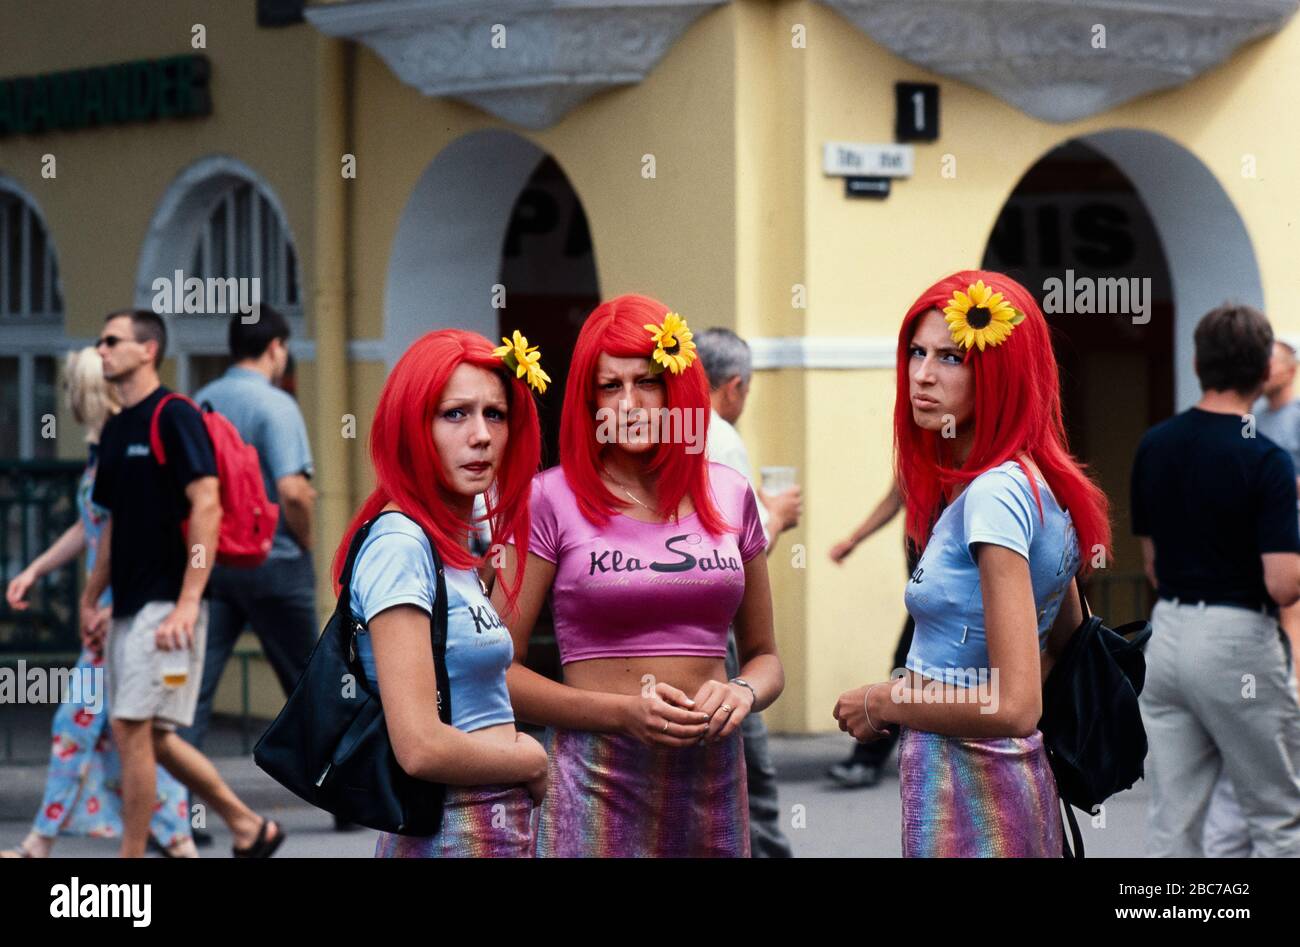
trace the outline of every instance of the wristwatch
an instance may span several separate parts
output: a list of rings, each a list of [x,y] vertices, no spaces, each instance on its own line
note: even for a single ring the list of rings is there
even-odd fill
[[[748,688],[753,696],[753,703],[751,704],[751,708],[757,704],[757,696],[751,684],[742,678],[737,677],[731,679],[729,683],[738,684]]]

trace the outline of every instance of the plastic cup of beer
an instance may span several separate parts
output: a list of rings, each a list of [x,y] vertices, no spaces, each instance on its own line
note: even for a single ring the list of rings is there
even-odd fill
[[[174,688],[183,686],[187,682],[190,669],[190,659],[191,655],[189,646],[162,652],[161,667],[162,679],[165,686]]]
[[[778,495],[796,487],[796,480],[797,468],[790,466],[763,466],[761,470],[762,489],[769,495]]]

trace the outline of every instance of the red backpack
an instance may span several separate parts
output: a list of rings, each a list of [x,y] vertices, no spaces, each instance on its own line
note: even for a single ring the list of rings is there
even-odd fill
[[[222,513],[216,562],[223,565],[248,568],[259,566],[265,561],[271,548],[279,517],[279,506],[269,501],[264,485],[257,448],[244,442],[235,427],[227,418],[208,407],[202,410],[190,399],[178,393],[169,393],[161,399],[152,416],[150,434],[151,449],[158,463],[163,466],[167,463],[159,429],[161,409],[173,398],[186,401],[200,411],[215,455]],[[188,537],[188,518],[181,526],[183,534]]]

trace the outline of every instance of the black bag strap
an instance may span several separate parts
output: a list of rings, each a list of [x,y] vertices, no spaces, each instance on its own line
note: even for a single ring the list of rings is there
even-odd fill
[[[350,587],[357,555],[373,524],[384,513],[382,512],[371,520],[361,524],[353,534],[340,576],[340,586],[336,604],[336,613],[341,616],[347,628],[351,629],[356,622],[351,615],[350,604],[351,594]]]
[[[1071,804],[1062,798],[1061,803],[1065,809],[1062,818],[1063,844],[1062,842],[1063,858],[1083,859],[1085,855],[1082,834]],[[1078,594],[1082,613],[1081,628],[1093,617],[1077,572],[1073,580]]]
[[[437,703],[440,720],[444,723],[450,725],[452,717],[452,698],[446,659],[446,650],[449,606],[447,595],[443,564],[435,543],[430,539],[430,548],[435,569],[436,583],[436,603],[432,620],[431,637],[437,687]]]
[[[1078,594],[1082,611],[1083,621],[1085,622],[1092,617],[1092,613],[1088,605],[1078,573],[1074,575],[1074,581]]]
[[[1062,800],[1065,810],[1065,816],[1063,820],[1063,858],[1081,859],[1085,858],[1083,838],[1073,810],[1073,806]],[[1068,827],[1069,831],[1069,840],[1066,839],[1064,829]],[[1072,842],[1073,852],[1069,843]]]
[[[435,542],[427,536],[434,566],[436,586],[434,612],[431,618],[431,641],[437,686],[437,703],[440,720],[448,725],[451,721],[451,692],[445,657],[447,640],[449,604],[447,598],[444,567]],[[366,628],[366,623],[353,618],[350,607],[350,588],[356,557],[372,526],[383,515],[394,513],[405,516],[401,511],[383,510],[369,521],[359,526],[352,538],[340,578],[341,584],[335,611],[343,620],[343,627],[347,629],[350,636],[354,635],[358,626]]]

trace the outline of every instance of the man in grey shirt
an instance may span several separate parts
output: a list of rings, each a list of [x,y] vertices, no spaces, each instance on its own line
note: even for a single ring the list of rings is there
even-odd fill
[[[748,343],[726,328],[711,328],[694,336],[698,352],[710,383],[712,410],[707,439],[707,458],[734,468],[753,484],[747,449],[733,426],[744,409],[752,374],[752,358]],[[782,831],[775,770],[769,749],[767,728],[760,713],[747,716],[741,724],[747,777],[752,857],[793,857],[792,846]],[[773,497],[764,491],[756,492],[770,555],[780,533],[797,526],[801,512],[801,491],[797,487]],[[734,678],[739,672],[740,663],[734,629],[729,629],[726,664],[728,678]]]
[[[1262,396],[1253,406],[1257,432],[1276,443],[1289,453],[1296,468],[1300,473],[1300,403],[1295,394],[1297,359],[1295,348],[1286,342],[1275,340]],[[1280,623],[1294,646],[1300,639],[1300,603],[1280,609]],[[1297,493],[1300,498],[1300,475],[1297,479]],[[1300,499],[1298,499],[1298,515],[1300,515]]]
[[[1252,410],[1256,419],[1258,431],[1288,451],[1300,472],[1300,403],[1295,396],[1295,380],[1297,365],[1296,350],[1288,343],[1275,340],[1270,363],[1270,370],[1261,396],[1255,403]]]
[[[209,583],[210,613],[203,677],[193,725],[180,734],[195,747],[201,747],[210,721],[213,700],[225,666],[245,626],[251,626],[287,697],[305,668],[316,639],[315,578],[311,552],[315,491],[309,482],[314,469],[305,424],[295,399],[277,386],[287,365],[289,326],[284,316],[263,302],[257,322],[245,324],[240,313],[230,319],[229,341],[233,364],[222,377],[203,387],[193,397],[200,405],[207,404],[230,420],[246,443],[257,449],[268,499],[280,505],[280,518],[267,561],[253,569],[215,566]]]

